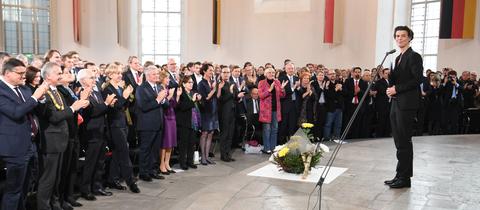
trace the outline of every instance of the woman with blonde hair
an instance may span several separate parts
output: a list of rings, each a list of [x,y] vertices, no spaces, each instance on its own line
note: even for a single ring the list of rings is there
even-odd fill
[[[175,88],[171,88],[169,89],[168,85],[170,81],[169,74],[165,71],[160,70],[159,79],[160,84],[162,87],[162,89],[169,90],[167,94],[167,98],[169,106],[164,111],[164,124],[163,141],[161,146],[160,155],[160,170],[161,174],[165,175],[169,175],[171,173],[175,173],[175,171],[171,169],[170,164],[170,159],[173,148],[177,145],[177,137],[176,118],[174,109],[176,106],[181,95],[174,95]]]
[[[112,144],[112,159],[110,165],[108,181],[108,186],[120,190],[124,190],[127,188],[120,184],[120,180],[125,180],[128,187],[133,193],[139,193],[140,191],[134,179],[132,164],[129,155],[129,146],[127,140],[128,132],[126,112],[129,105],[129,101],[128,99],[134,88],[131,86],[124,87],[124,82],[122,79],[122,71],[121,66],[112,63],[106,68],[105,73],[108,78],[108,83],[105,84],[102,93],[104,97],[110,95],[114,94],[117,101],[114,105],[108,107],[107,116],[107,124],[110,137]]]

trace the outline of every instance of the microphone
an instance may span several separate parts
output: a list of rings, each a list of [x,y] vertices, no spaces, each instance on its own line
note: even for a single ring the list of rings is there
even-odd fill
[[[387,55],[392,54],[396,52],[396,49],[392,49],[391,51],[386,52]]]

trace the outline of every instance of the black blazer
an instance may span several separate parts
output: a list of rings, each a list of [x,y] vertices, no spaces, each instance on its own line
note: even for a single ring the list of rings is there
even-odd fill
[[[377,92],[374,102],[377,110],[378,111],[387,110],[390,105],[389,98],[386,93],[386,91],[389,85],[388,84],[386,80],[382,78],[375,83],[375,89]]]
[[[213,99],[216,97],[216,91],[210,100],[207,100],[207,97],[211,90],[210,86],[207,80],[203,79],[202,80],[198,85],[198,92],[202,97],[202,113],[204,112],[208,113],[212,112],[214,104],[212,104],[217,102]]]
[[[219,114],[222,119],[228,119],[232,120],[235,114],[236,105],[235,101],[236,99],[235,95],[237,94],[237,89],[233,87],[233,93],[230,92],[230,87],[232,84],[226,81],[224,86],[221,90],[221,95],[218,99],[219,109]]]
[[[24,97],[26,102],[21,101],[13,90],[12,90],[2,81],[0,81],[0,156],[6,156],[21,157],[25,155],[31,143],[32,138],[31,135],[31,131],[32,131],[30,122],[27,117],[37,105],[37,102],[31,97],[32,93],[27,87],[21,86],[20,90]]]
[[[291,88],[299,79],[297,76],[293,76],[293,82],[294,84],[290,84],[290,82],[287,83],[284,89],[285,91],[285,97],[280,99],[282,104],[282,111],[284,108],[284,103],[287,102],[292,102],[292,94],[297,94],[296,97],[297,101],[296,99],[297,102],[299,98],[298,95],[294,89],[293,92]],[[287,74],[281,74],[278,79],[279,79],[282,84],[285,81],[289,81]],[[285,108],[287,108],[286,106]]]
[[[129,105],[129,101],[123,97],[123,89],[121,89],[121,93],[120,93],[115,89],[113,85],[109,84],[103,89],[102,94],[104,98],[111,94],[115,94],[117,100],[113,107],[109,107],[107,111],[107,123],[109,127],[112,127],[123,128],[127,127],[126,115],[125,111],[128,107]]]
[[[246,98],[245,102],[246,110],[246,114],[247,118],[250,123],[256,123],[259,121],[260,105],[260,99],[256,99],[257,105],[257,112],[258,113],[254,114],[254,110],[253,99],[249,97],[250,98]]]
[[[415,52],[410,48],[403,53],[402,58],[399,64],[397,65],[400,58],[400,55],[396,58],[395,63],[396,64],[394,69],[389,76],[389,80],[393,86],[394,85],[397,93],[394,100],[398,100],[399,110],[410,110],[419,108],[420,98],[420,85],[423,75],[423,63],[421,55]]]
[[[346,87],[342,86],[342,90],[336,91],[335,89],[335,85],[337,84],[341,84],[341,82],[337,81],[330,81],[329,86],[328,84],[328,89],[326,89],[325,96],[327,112],[333,112],[337,109],[341,109],[343,112],[344,108],[344,102],[346,94],[345,92],[345,88]]]
[[[61,101],[57,101],[57,103],[61,103],[65,106],[63,110],[58,110],[55,106],[52,99],[48,93],[45,96],[44,114],[40,118],[40,122],[42,129],[42,133],[45,138],[42,138],[41,147],[42,152],[47,153],[57,153],[64,152],[68,144],[69,136],[69,127],[67,121],[72,119],[74,115],[72,110],[67,104],[62,94],[59,94]]]
[[[69,138],[75,140],[77,139],[78,133],[79,128],[77,120],[78,120],[78,113],[73,113],[73,117],[68,119],[67,120],[69,134]],[[61,94],[65,100],[65,106],[70,106],[78,99],[74,98],[71,94],[65,87],[60,85],[61,86],[57,86],[57,89]]]
[[[169,72],[168,71],[170,81],[169,82],[169,88],[178,88],[179,86],[178,82],[180,81],[176,81],[176,80],[173,75]],[[193,80],[194,82],[195,84],[195,80]],[[178,75],[178,72],[177,73]]]
[[[102,139],[105,128],[105,115],[107,111],[107,106],[104,101],[102,94],[99,92],[92,91],[92,92],[88,99],[91,104],[83,110],[82,114],[84,121],[82,128],[85,134],[89,136],[94,136]],[[94,93],[97,97],[95,99]]]
[[[346,96],[345,100],[347,100],[347,104],[353,104],[354,92],[355,85],[354,83],[354,79],[352,78],[350,78],[346,80],[343,86],[344,91],[345,89]],[[368,83],[361,79],[359,79],[358,86],[359,84],[360,92],[357,94],[358,100],[359,103],[365,92],[368,86]],[[367,102],[367,98],[365,99],[366,101],[364,102]]]
[[[134,89],[134,92],[139,85],[136,82],[136,80],[131,71],[129,67],[122,75],[123,79],[125,82],[125,86],[131,85]],[[144,80],[142,81],[145,81],[145,75],[143,73],[142,76]]]
[[[192,109],[195,105],[195,103],[188,97],[187,93],[183,87],[181,87],[183,90],[178,103],[177,104],[175,108],[177,126],[179,127],[188,128],[192,129]],[[194,92],[192,90],[192,96]]]
[[[163,109],[168,107],[168,100],[166,99],[159,103],[156,100],[158,94],[154,91],[151,85],[146,81],[142,85],[137,88],[135,95],[136,103],[137,131],[160,131],[163,127],[163,120],[164,118],[163,113]],[[158,85],[158,88],[162,89],[162,85]]]

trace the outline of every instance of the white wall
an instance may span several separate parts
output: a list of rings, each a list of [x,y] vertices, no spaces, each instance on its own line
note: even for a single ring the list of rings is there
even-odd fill
[[[437,69],[441,69],[444,67],[451,67],[456,70],[461,72],[465,70],[474,71],[480,74],[480,20],[480,2],[477,2],[476,17],[475,28],[475,32],[474,39],[464,39],[460,40],[452,39],[441,39],[439,42]]]
[[[311,8],[310,12],[254,13],[254,0],[222,0],[221,35],[221,44],[218,46],[211,44],[212,29],[212,1],[193,1],[186,1],[184,37],[183,56],[183,61],[198,60],[212,60],[218,63],[231,64],[242,64],[246,61],[250,61],[257,65],[262,65],[269,61],[280,67],[285,58],[289,58],[299,65],[304,65],[309,62],[321,63],[331,67],[349,67],[356,66],[373,67],[375,63],[377,0],[364,0],[360,1],[346,0],[345,7],[345,19],[343,39],[341,45],[323,45],[324,0],[311,0]]]
[[[138,14],[133,11],[137,11],[137,0],[120,0],[121,4],[121,8],[131,8],[130,10],[126,9],[122,11],[131,11],[130,14],[127,12],[123,12],[122,24],[125,26],[125,30],[121,32],[124,37],[122,44],[125,46],[120,46],[117,42],[117,9],[116,0],[84,0],[80,1],[80,5],[81,11],[80,16],[81,28],[80,43],[74,42],[73,29],[72,0],[57,0],[52,2],[52,48],[57,49],[62,53],[74,50],[80,53],[81,58],[98,63],[105,63],[115,61],[126,63],[128,56],[138,54]]]

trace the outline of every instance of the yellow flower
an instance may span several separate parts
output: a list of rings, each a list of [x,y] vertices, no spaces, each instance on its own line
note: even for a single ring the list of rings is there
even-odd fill
[[[301,124],[302,128],[310,128],[314,127],[314,125],[310,123],[303,123]]]
[[[282,148],[278,153],[279,158],[280,157],[284,157],[289,151],[289,148],[287,147]]]

